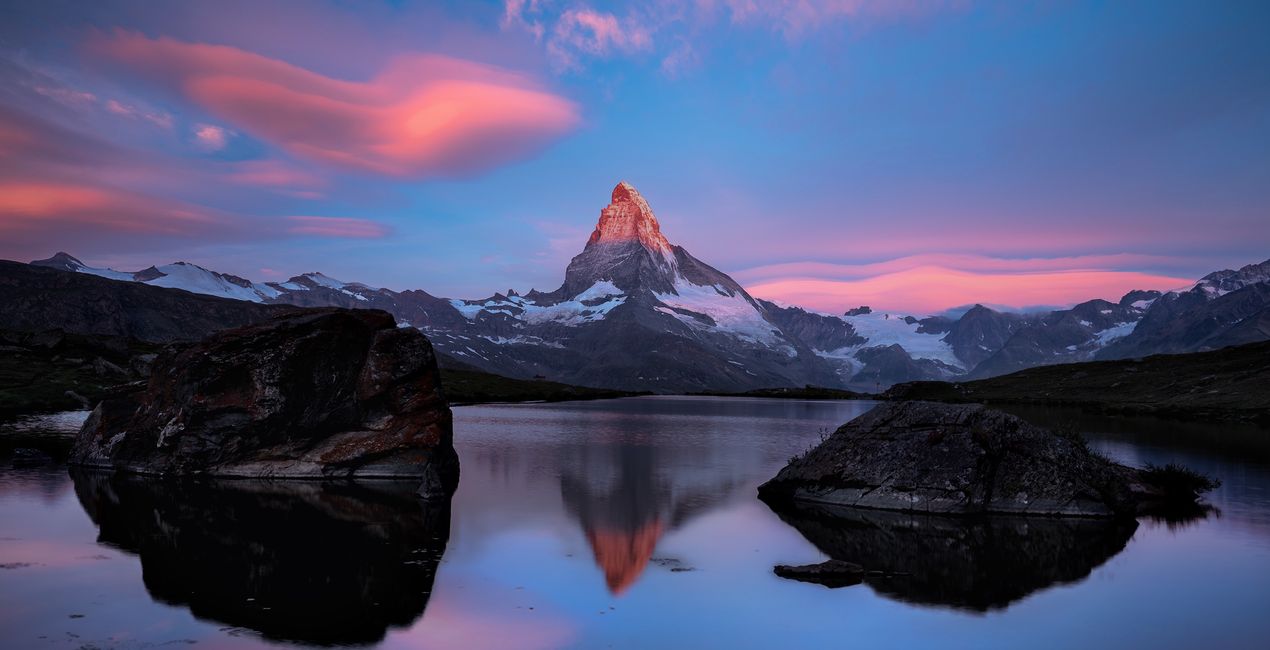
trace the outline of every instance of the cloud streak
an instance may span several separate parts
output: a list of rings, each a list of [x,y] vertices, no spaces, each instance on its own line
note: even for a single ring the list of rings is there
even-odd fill
[[[1189,285],[1193,279],[1157,273],[1108,267],[1137,263],[1149,266],[1169,261],[1165,258],[1129,255],[1024,260],[1007,260],[973,256],[923,256],[865,265],[844,265],[809,263],[784,264],[748,270],[735,274],[745,287],[756,296],[836,314],[860,304],[907,314],[924,315],[967,304],[988,303],[1018,308],[1040,305],[1068,305],[1098,297],[1114,301],[1132,289],[1168,290]]]
[[[560,70],[581,71],[587,59],[604,59],[612,56],[657,53],[663,74],[675,78],[696,64],[700,53],[692,44],[700,41],[700,33],[718,25],[778,32],[791,43],[813,32],[846,20],[865,21],[909,19],[938,11],[959,3],[943,0],[696,0],[690,3],[654,0],[632,3],[623,16],[594,8],[584,2],[571,4],[564,8],[541,0],[505,0],[500,27],[531,33],[536,41],[543,42],[552,61]]]
[[[151,38],[132,32],[119,31],[92,39],[89,50],[122,64],[175,91],[219,119],[302,158],[342,168],[397,177],[423,178],[464,176],[522,159],[572,130],[580,119],[577,105],[542,88],[524,76],[494,67],[445,56],[416,54],[399,56],[369,81],[344,81],[235,47],[184,42],[168,38]]]
[[[285,218],[289,225],[286,231],[292,234],[326,237],[364,239],[372,239],[385,237],[389,234],[389,230],[381,224],[363,219],[319,216],[290,216]]]

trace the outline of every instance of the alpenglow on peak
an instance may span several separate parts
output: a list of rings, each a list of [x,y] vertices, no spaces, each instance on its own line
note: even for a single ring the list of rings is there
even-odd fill
[[[665,254],[671,254],[671,247],[668,241],[660,231],[659,224],[650,206],[634,186],[626,181],[620,181],[613,190],[610,204],[602,209],[598,223],[588,241],[588,246],[597,243],[615,243],[637,241],[650,250]]]

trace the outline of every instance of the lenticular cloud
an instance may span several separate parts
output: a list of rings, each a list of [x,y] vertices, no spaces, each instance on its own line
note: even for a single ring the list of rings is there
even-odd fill
[[[230,46],[189,43],[126,32],[95,38],[89,48],[171,88],[221,120],[300,157],[340,167],[393,176],[416,178],[462,176],[526,157],[571,130],[579,121],[577,105],[540,87],[525,76],[499,68],[439,55],[416,54],[396,58],[369,81],[339,80],[278,60]]]

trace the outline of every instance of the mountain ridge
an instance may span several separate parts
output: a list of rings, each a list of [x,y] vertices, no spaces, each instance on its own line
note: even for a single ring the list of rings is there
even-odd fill
[[[606,388],[662,392],[737,391],[810,384],[853,389],[875,389],[903,381],[969,379],[994,376],[1029,367],[1154,351],[1177,351],[1270,338],[1270,301],[1257,286],[1270,293],[1270,261],[1208,274],[1186,292],[1131,291],[1115,302],[1097,299],[1054,311],[1019,314],[976,305],[957,318],[901,316],[861,307],[830,315],[752,297],[738,282],[667,239],[648,201],[626,180],[614,188],[581,252],[569,261],[562,284],[551,292],[497,293],[480,300],[442,298],[420,289],[397,291],[337,280],[316,271],[297,275],[284,282],[258,282],[180,262],[129,273],[90,267],[65,252],[30,264],[259,303],[384,309],[403,325],[422,329],[443,354],[480,370],[517,378],[539,378]],[[1197,325],[1171,327],[1178,317],[1215,326],[1196,334]]]

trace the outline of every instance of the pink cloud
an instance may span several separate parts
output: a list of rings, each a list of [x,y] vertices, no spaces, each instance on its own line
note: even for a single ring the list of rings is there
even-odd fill
[[[834,280],[863,279],[924,268],[936,267],[975,273],[993,273],[1018,274],[1080,270],[1108,270],[1175,266],[1177,259],[1165,256],[1124,253],[1120,254],[1035,258],[1004,258],[965,254],[932,254],[914,255],[878,262],[855,264],[812,262],[796,262],[765,265],[742,270],[731,274],[741,282],[760,282],[771,279],[795,277],[806,279],[830,279]]]
[[[341,238],[380,238],[386,236],[389,232],[387,228],[381,224],[364,219],[316,216],[291,216],[285,218],[291,225],[287,228],[288,232],[294,234]]]
[[[113,99],[105,101],[104,107],[107,111],[116,115],[127,118],[144,120],[162,129],[168,129],[172,128],[174,121],[172,116],[165,112],[148,110]]]
[[[1029,270],[1026,264],[989,260],[965,270],[931,264],[891,269],[879,264],[875,274],[834,279],[793,274],[744,283],[748,291],[756,296],[833,313],[862,304],[906,314],[923,315],[966,304],[985,303],[1022,307],[1040,305],[1068,305],[1095,298],[1115,300],[1132,289],[1168,290],[1189,285],[1192,279],[1128,270],[1062,268],[1062,263],[1042,261]]]
[[[319,175],[281,161],[265,159],[232,163],[232,170],[226,176],[229,181],[240,184],[272,188],[283,193],[303,198],[319,198],[323,196],[322,190],[327,186],[326,179]]]
[[[156,197],[111,187],[42,178],[23,178],[0,181],[0,257],[15,259],[29,258],[61,250],[72,250],[84,254],[100,251],[116,252],[148,250],[181,242],[202,244],[243,240],[278,230],[267,222],[253,223],[235,215],[180,201]]]
[[[781,33],[787,40],[794,41],[809,33],[844,20],[857,22],[915,18],[963,3],[956,0],[697,0],[691,3],[653,0],[629,3],[629,10],[622,16],[592,8],[586,3],[573,3],[564,9],[536,0],[504,0],[504,11],[500,23],[504,30],[513,29],[529,32],[539,43],[545,39],[547,52],[556,67],[565,70],[581,70],[585,57],[602,58],[620,54],[628,55],[655,51],[657,43],[663,46],[658,53],[662,73],[673,78],[696,66],[702,49],[708,49],[708,44],[701,36],[702,32],[722,23],[738,27],[767,29]]]
[[[89,47],[97,53],[123,63],[173,88],[218,118],[302,158],[336,166],[401,177],[449,177],[465,175],[524,158],[575,127],[579,120],[577,105],[543,89],[524,76],[495,67],[437,55],[399,56],[369,81],[344,81],[234,47],[191,43],[121,31],[93,39]]]
[[[97,96],[93,93],[72,88],[38,85],[32,88],[36,93],[54,100],[65,105],[80,108],[91,106],[97,102]]]
[[[205,124],[196,124],[194,132],[194,138],[196,146],[205,151],[212,152],[220,151],[227,146],[229,137],[234,133],[220,126]]]
[[[649,50],[652,45],[651,29],[631,15],[621,20],[613,14],[586,8],[567,9],[557,20],[548,43],[548,51],[559,66],[566,68],[578,68],[577,53],[603,57],[615,52],[628,53]]]
[[[0,233],[11,234],[27,231],[53,223],[67,226],[74,225],[105,228],[116,232],[137,233],[179,233],[207,226],[217,220],[211,213],[182,203],[158,199],[115,189],[49,181],[0,181]]]

